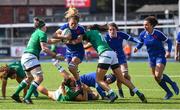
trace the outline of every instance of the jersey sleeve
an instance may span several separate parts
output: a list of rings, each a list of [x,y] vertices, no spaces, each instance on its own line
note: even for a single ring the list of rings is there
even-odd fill
[[[123,32],[117,32],[118,36],[122,37],[123,39],[128,40],[132,37],[131,36]]]
[[[165,41],[165,43],[168,39],[168,37],[164,34],[162,32],[158,31],[158,34],[160,35],[157,36],[160,41]]]
[[[45,33],[40,33],[39,37],[40,35],[39,41],[41,42],[45,42],[46,44],[47,40],[47,34]]]
[[[60,26],[59,30],[60,29],[61,30],[65,30],[63,29],[68,28],[68,24],[63,24],[65,25]]]
[[[143,46],[144,42],[143,35],[144,37],[144,33],[143,32],[141,33],[140,34],[138,38],[140,42],[137,44],[136,48],[139,49]]]
[[[180,43],[180,31],[177,36],[176,40],[178,43],[179,45]]]
[[[158,38],[159,40],[167,43],[168,45],[168,51],[171,52],[172,48],[172,42],[166,35],[159,31],[159,35]]]
[[[141,43],[138,39],[134,38],[128,34],[127,34],[123,32],[122,32],[118,34],[122,34],[120,35],[123,39],[136,43]]]

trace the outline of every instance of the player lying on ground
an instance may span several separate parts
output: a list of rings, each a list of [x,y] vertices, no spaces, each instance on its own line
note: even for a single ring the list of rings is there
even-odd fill
[[[55,61],[55,66],[58,67],[59,73],[60,71],[61,76],[63,76],[64,80],[60,85],[58,89],[55,91],[48,91],[45,87],[41,86],[38,87],[38,91],[39,91],[43,94],[56,101],[82,101],[93,100],[97,100],[99,96],[96,92],[92,91],[87,85],[83,84],[82,85],[82,92],[81,90],[77,90],[76,87],[76,82],[74,78],[69,76],[71,75],[66,71],[64,70],[62,66],[61,66],[56,62]]]
[[[83,84],[82,85],[82,89],[83,93],[80,93],[80,91],[76,91],[75,79],[72,77],[67,79],[65,79],[60,85],[58,89],[54,91],[50,91],[48,90],[44,87],[40,85],[38,88],[38,91],[47,96],[51,99],[55,101],[82,101],[93,100],[97,100],[99,96],[96,92],[92,91],[87,85]]]
[[[96,89],[97,91],[100,95],[102,99],[108,99],[108,96],[107,96],[105,91],[104,91],[96,81],[96,72],[91,72],[89,73],[85,73],[87,74],[80,75],[80,78],[81,82],[89,87],[97,88]],[[107,74],[109,75],[105,75],[104,79],[105,81],[108,85],[115,82],[116,80],[116,79],[115,75],[111,74]],[[64,70],[62,67],[63,66],[60,66],[58,61],[55,61],[54,64],[58,69],[61,75],[62,73],[63,77],[69,78],[65,75],[68,74],[70,74],[65,71]]]

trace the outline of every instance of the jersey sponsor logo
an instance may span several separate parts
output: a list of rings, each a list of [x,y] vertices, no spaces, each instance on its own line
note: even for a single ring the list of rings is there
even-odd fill
[[[76,32],[79,36],[80,32],[81,34],[80,30],[76,30]]]

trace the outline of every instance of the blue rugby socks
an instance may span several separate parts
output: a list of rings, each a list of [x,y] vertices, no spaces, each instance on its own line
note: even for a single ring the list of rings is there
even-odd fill
[[[168,75],[164,74],[163,75],[163,79],[161,80],[165,80],[163,81],[167,82],[172,85],[173,83],[173,82]]]
[[[162,79],[159,83],[160,86],[168,93],[172,93],[168,87],[165,81],[163,80]]]

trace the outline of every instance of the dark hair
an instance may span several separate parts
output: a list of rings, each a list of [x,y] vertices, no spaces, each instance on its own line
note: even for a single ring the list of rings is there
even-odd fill
[[[107,24],[103,25],[93,24],[95,25],[88,25],[87,28],[88,29],[92,30],[105,31],[107,30]]]
[[[38,28],[43,28],[41,27],[45,26],[45,22],[41,20],[40,19],[38,26]]]
[[[117,28],[115,29],[118,30],[118,26],[114,23],[109,23],[108,26],[108,30],[110,26]]]
[[[70,84],[71,82],[75,82],[75,80],[74,77],[71,77],[67,79],[64,79],[64,81],[63,81],[64,85],[68,86],[68,87],[71,87],[71,85]],[[75,83],[74,83],[75,84]],[[74,85],[75,86],[75,85]]]
[[[155,16],[149,16],[144,19],[144,20],[148,22],[154,27],[158,24],[158,20],[157,19]]]
[[[111,73],[112,74],[108,74],[104,76],[104,80],[107,80],[108,77],[111,81],[110,83],[112,83],[116,81],[116,76],[115,75]]]
[[[37,17],[35,17],[34,20],[34,27],[37,28],[43,28],[41,27],[45,26],[45,22]]]
[[[37,28],[38,28],[39,19],[40,18],[36,17],[33,19],[34,23],[34,27]]]

